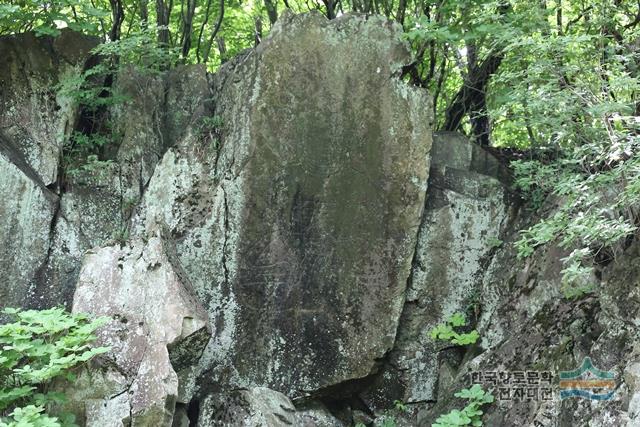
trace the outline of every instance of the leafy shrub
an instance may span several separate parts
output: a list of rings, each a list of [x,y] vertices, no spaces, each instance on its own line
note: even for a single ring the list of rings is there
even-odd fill
[[[156,43],[156,28],[150,28],[148,29],[141,29],[120,40],[103,43],[93,49],[93,53],[108,58],[117,58],[117,61],[109,63],[112,71],[126,67],[134,67],[138,73],[156,75],[174,66],[178,63],[179,55],[179,48],[173,47],[161,46]]]
[[[494,402],[494,397],[488,392],[484,391],[480,385],[474,384],[471,388],[462,390],[454,395],[469,401],[467,405],[461,410],[455,409],[448,413],[438,417],[432,427],[449,427],[470,425],[475,427],[484,425],[481,419],[483,412],[479,407]]]
[[[74,425],[72,415],[51,416],[46,414],[47,408],[65,401],[65,395],[51,390],[51,385],[54,380],[74,380],[73,370],[97,355],[108,351],[108,347],[92,347],[91,344],[95,339],[94,331],[106,322],[107,318],[90,319],[84,314],[69,314],[61,308],[55,308],[44,310],[24,310],[6,308],[2,312],[14,321],[0,326],[0,427],[50,427]]]
[[[562,248],[572,251],[568,257],[562,259],[563,265],[562,290],[566,298],[578,297],[594,289],[592,279],[596,258],[606,261],[614,259],[621,250],[625,239],[637,232],[638,210],[640,203],[640,157],[630,157],[624,160],[615,160],[616,153],[604,148],[591,147],[589,155],[584,154],[586,146],[575,150],[573,155],[557,161],[552,165],[542,165],[535,161],[515,163],[516,182],[525,193],[531,195],[533,203],[537,205],[548,195],[554,198],[558,206],[538,223],[521,232],[521,238],[516,244],[519,258],[529,257],[539,245],[555,242]]]

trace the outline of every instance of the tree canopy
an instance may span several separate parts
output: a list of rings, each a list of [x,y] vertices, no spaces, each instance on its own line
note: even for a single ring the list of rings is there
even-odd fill
[[[640,4],[629,0],[565,0],[529,2],[517,0],[303,0],[154,0],[48,0],[10,0],[0,6],[0,34],[34,31],[38,34],[57,35],[63,26],[97,36],[105,43],[127,40],[129,45],[153,43],[176,55],[176,63],[205,63],[212,70],[241,51],[259,43],[286,8],[296,13],[318,10],[332,20],[348,12],[382,14],[403,26],[415,55],[415,62],[405,69],[406,78],[416,85],[429,88],[434,98],[438,130],[463,130],[484,145],[552,147],[594,137],[609,139],[612,127],[628,125],[629,117],[638,115],[637,86]]]

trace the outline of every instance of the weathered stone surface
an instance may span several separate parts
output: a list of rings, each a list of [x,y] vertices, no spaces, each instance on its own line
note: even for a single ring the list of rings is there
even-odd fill
[[[471,314],[467,307],[478,305],[483,275],[497,243],[505,231],[510,215],[510,205],[505,186],[494,177],[501,176],[502,168],[494,157],[459,135],[452,133],[443,133],[434,135],[428,193],[418,237],[411,277],[395,344],[385,368],[377,380],[377,386],[362,395],[372,408],[380,411],[392,407],[394,399],[410,403],[436,401],[442,352],[447,346],[433,341],[428,334],[430,330],[456,312]]]
[[[302,427],[344,427],[351,426],[352,423],[345,423],[334,416],[327,407],[319,402],[312,402],[296,409],[296,413],[294,417],[294,425]]]
[[[246,389],[240,389],[224,393],[214,393],[205,397],[199,407],[198,427],[212,427],[216,426],[233,427],[257,427],[261,426],[278,427],[296,426],[301,427],[345,427],[346,425],[333,416],[326,407],[319,403],[308,405],[301,409],[297,409],[288,397],[283,394],[264,387],[254,387]]]
[[[633,426],[640,425],[640,361],[634,360],[629,363],[624,370],[623,375],[624,381],[627,387],[628,387],[630,399],[628,408],[629,426]]]
[[[76,111],[68,100],[56,97],[55,86],[61,79],[82,67],[89,55],[89,51],[97,44],[98,40],[65,29],[59,38],[37,37],[31,33],[0,37],[0,126],[3,136],[13,144],[38,177],[46,186],[56,182],[63,138],[70,133],[75,123]]]
[[[256,49],[224,67],[213,79],[214,104],[208,119],[220,124],[203,132],[189,131],[182,142],[163,157],[150,183],[135,233],[160,225],[171,231],[181,263],[217,329],[197,370],[184,373],[183,402],[199,388],[266,386],[295,398],[347,380],[368,375],[393,344],[424,199],[431,141],[429,98],[424,92],[410,88],[396,78],[402,66],[410,61],[407,47],[400,41],[399,28],[378,17],[349,16],[331,22],[316,13],[300,16],[283,15],[269,37]],[[211,145],[220,142],[219,154]]]
[[[198,427],[210,427],[219,426],[242,427],[267,426],[282,427],[294,425],[295,408],[291,401],[283,394],[263,387],[255,387],[248,389],[240,389],[227,394],[213,394],[206,397],[200,406],[200,415],[198,419]]]
[[[0,37],[0,135],[0,152],[39,186],[60,199],[57,215],[32,226],[31,234],[48,235],[47,243],[37,248],[25,244],[17,251],[6,245],[7,251],[20,267],[25,277],[8,276],[0,292],[13,294],[23,289],[12,301],[23,301],[27,289],[34,297],[24,304],[34,306],[70,305],[84,252],[91,248],[126,240],[129,232],[129,219],[139,202],[157,163],[168,147],[175,144],[203,104],[201,100],[210,97],[206,74],[202,67],[180,67],[160,75],[150,75],[133,68],[123,69],[115,79],[114,90],[127,100],[109,105],[97,117],[86,118],[76,101],[56,89],[59,83],[77,78],[89,61],[90,51],[98,43],[97,39],[64,29],[59,37],[37,37],[32,34]],[[89,170],[64,170],[59,161],[70,153],[63,153],[63,143],[75,131],[86,130],[88,120],[98,120],[90,127],[112,130],[103,134],[109,141],[99,159],[114,161]],[[37,279],[24,280],[33,270],[39,271]],[[22,216],[40,214],[23,212]],[[11,193],[22,190],[14,188]]]
[[[60,212],[55,222],[52,235],[50,257],[41,279],[44,289],[49,290],[42,298],[50,304],[70,304],[77,280],[84,252],[92,248],[128,240],[130,219],[146,188],[156,165],[168,147],[175,144],[181,135],[176,129],[186,128],[189,122],[197,119],[205,99],[209,96],[206,75],[203,67],[178,67],[162,76],[151,76],[131,68],[124,69],[116,79],[115,91],[126,96],[127,101],[110,106],[105,116],[113,128],[111,140],[107,146],[104,160],[112,160],[95,169],[71,175],[67,174],[61,195]],[[176,117],[181,117],[182,122],[177,122]]]
[[[131,425],[131,407],[128,393],[123,392],[108,399],[93,399],[85,401],[86,415],[85,427],[123,427]]]
[[[0,267],[3,273],[3,282],[0,286],[1,305],[48,306],[61,302],[53,296],[60,292],[59,283],[46,279],[47,266],[52,254],[52,241],[58,217],[58,196],[55,192],[64,137],[71,132],[77,114],[70,100],[56,94],[55,87],[66,76],[78,71],[88,57],[90,49],[97,44],[97,39],[64,30],[59,38],[37,37],[31,34],[0,37],[0,163],[0,191],[2,198],[0,209],[1,236]]]
[[[171,426],[178,389],[178,378],[170,363],[170,348],[178,347],[181,342],[208,329],[207,314],[193,296],[189,283],[171,252],[166,247],[159,236],[150,236],[147,242],[135,241],[131,246],[121,247],[113,246],[102,248],[86,256],[74,298],[73,310],[108,316],[114,320],[99,334],[99,344],[110,346],[112,350],[107,357],[111,359],[112,369],[125,377],[113,389],[103,395],[103,405],[114,408],[113,413],[127,413],[133,426]],[[111,418],[101,419],[110,411],[98,410],[100,404],[91,399],[86,407],[87,423],[99,424]],[[201,355],[206,341],[196,339],[189,348],[191,362],[195,363]],[[128,406],[128,411],[115,409]],[[192,345],[199,342],[200,346]]]
[[[486,425],[512,425],[514,419],[523,426],[633,426],[638,424],[637,411],[637,365],[640,360],[638,325],[640,321],[638,305],[634,303],[640,291],[638,264],[640,250],[637,242],[609,266],[600,267],[600,282],[596,285],[594,294],[585,296],[577,300],[567,300],[561,296],[561,260],[568,253],[552,245],[540,248],[528,259],[518,261],[513,243],[518,237],[517,231],[527,224],[522,222],[513,227],[491,262],[483,279],[480,303],[482,308],[477,328],[483,338],[480,346],[472,350],[462,362],[454,366],[454,378],[439,387],[436,405],[421,415],[419,425],[428,427],[438,415],[451,409],[462,407],[463,402],[452,397],[454,392],[470,384],[470,371],[551,371],[556,377],[553,383],[553,400],[544,402],[540,400],[504,401],[488,406],[483,420]],[[615,373],[616,391],[611,401],[593,401],[578,399],[559,400],[558,372],[576,369],[588,355],[595,366]]]
[[[25,169],[19,168],[5,146],[0,148],[0,237],[0,270],[2,274],[2,284],[0,284],[0,307],[20,307],[33,304],[33,300],[44,296],[43,290],[38,288],[39,279],[49,255],[51,225],[55,217],[58,204],[58,197],[44,186],[25,162],[20,165]],[[0,138],[0,143],[6,142]]]

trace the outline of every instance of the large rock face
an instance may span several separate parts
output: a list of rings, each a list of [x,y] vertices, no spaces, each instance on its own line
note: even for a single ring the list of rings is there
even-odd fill
[[[284,395],[273,390],[261,387],[254,387],[247,389],[238,389],[231,392],[208,395],[202,404],[198,420],[198,427],[229,426],[240,426],[244,427],[259,426],[282,427],[292,426],[311,427],[344,427],[343,423],[331,415],[326,408],[319,404],[302,410],[296,408],[292,402]]]
[[[179,257],[201,300],[207,305],[215,331],[198,370],[186,374],[199,388],[221,384],[240,386],[265,385],[295,398],[350,379],[366,376],[393,344],[424,199],[431,139],[428,95],[403,84],[395,76],[410,59],[406,46],[400,40],[399,29],[379,18],[350,17],[330,22],[317,13],[303,16],[285,16],[265,41],[254,51],[226,66],[213,78],[214,106],[211,114],[220,128],[205,132],[205,144],[210,133],[219,135],[219,153],[189,138],[166,154],[151,180],[139,222],[141,233],[159,223],[168,228],[174,236]]]
[[[518,260],[513,242],[518,239],[517,229],[527,224],[517,224],[505,238],[505,244],[498,249],[483,278],[480,304],[483,308],[477,327],[483,339],[479,346],[469,353],[466,362],[458,365],[454,377],[440,388],[438,404],[420,420],[420,425],[428,426],[438,414],[461,404],[452,399],[452,392],[470,384],[471,371],[549,371],[553,375],[551,399],[499,399],[497,403],[488,407],[484,420],[487,425],[510,425],[515,418],[528,426],[636,426],[640,424],[637,403],[640,399],[638,377],[639,307],[637,303],[640,250],[636,241],[614,263],[598,267],[600,280],[595,285],[595,292],[575,300],[564,299],[561,290],[561,259],[567,256],[568,252],[553,245],[540,248],[528,259]],[[571,371],[581,366],[586,357],[590,357],[597,368],[614,373],[615,388],[612,400],[604,401],[572,398],[560,400],[557,375],[562,371]]]
[[[6,285],[1,287],[2,306],[33,306],[70,305],[80,270],[83,253],[91,248],[127,239],[130,216],[139,202],[157,163],[169,146],[175,144],[200,98],[209,97],[207,85],[197,87],[198,96],[184,98],[182,84],[195,84],[184,75],[184,69],[177,69],[159,76],[146,74],[132,68],[123,70],[116,79],[115,89],[129,100],[108,106],[100,115],[107,122],[100,125],[112,129],[105,152],[100,155],[101,164],[93,168],[69,170],[72,156],[64,147],[71,134],[86,127],[82,106],[70,94],[83,70],[98,60],[89,51],[98,44],[96,39],[66,30],[58,38],[36,37],[31,33],[0,38],[0,123],[0,153],[2,164],[0,171],[0,192],[3,197],[0,242],[0,264]]]
[[[0,288],[0,306],[21,306],[37,294],[38,280],[48,259],[50,234],[50,228],[57,210],[58,198],[56,194],[47,189],[28,165],[21,163],[24,169],[20,169],[14,161],[16,157],[11,155],[7,145],[0,147],[0,198],[4,201],[0,205],[0,228],[3,232],[0,236],[0,270],[2,274],[2,284]],[[6,143],[1,138],[0,143]]]
[[[183,116],[183,121],[192,117],[202,98],[208,97],[208,89],[185,75],[185,69],[176,69],[159,76],[128,68],[120,72],[115,84],[115,90],[128,98],[127,102],[110,105],[104,115],[113,130],[109,138],[108,148],[102,159],[112,163],[104,162],[93,170],[83,171],[72,176],[67,175],[63,186],[59,189],[60,197],[59,215],[53,223],[50,258],[45,270],[44,280],[52,291],[46,298],[50,303],[70,304],[78,278],[84,252],[92,248],[127,241],[130,220],[144,193],[155,167],[168,147],[176,143],[180,135],[175,128],[187,127],[176,118],[167,119],[168,112],[175,112],[175,117]],[[183,86],[193,85],[188,100],[182,97]],[[191,73],[201,75],[199,67],[192,67]]]
[[[63,79],[80,69],[89,55],[89,50],[97,44],[97,40],[64,30],[59,38],[44,37],[38,38],[31,34],[3,37],[0,43],[0,161],[0,196],[2,200],[0,207],[0,269],[3,283],[0,287],[0,307],[51,305],[62,302],[51,295],[59,295],[59,284],[46,280],[46,273],[52,250],[53,231],[58,218],[60,198],[56,190],[64,138],[71,132],[77,115],[70,100],[56,94],[55,87]]]
[[[3,37],[0,46],[0,58],[4,58],[0,64],[0,127],[3,137],[8,141],[14,141],[17,151],[44,185],[50,185],[56,182],[64,137],[70,132],[74,124],[75,112],[67,99],[57,99],[55,87],[64,78],[83,66],[91,48],[97,45],[98,40],[65,30],[58,38],[37,37],[30,33],[14,36]]]
[[[21,191],[19,204],[5,203],[7,227],[20,236],[21,254],[12,243],[2,256],[3,268],[17,278],[1,290],[12,297],[30,288],[36,303],[15,297],[17,305],[65,304],[75,287],[74,310],[110,315],[117,319],[100,337],[115,350],[94,376],[83,377],[85,388],[73,396],[87,403],[76,411],[90,425],[164,425],[170,423],[176,402],[180,413],[200,402],[201,423],[207,424],[208,402],[225,401],[224,392],[239,387],[268,387],[286,400],[326,394],[325,389],[371,374],[394,343],[425,198],[431,142],[431,109],[428,95],[401,82],[398,75],[411,59],[398,27],[378,17],[349,16],[331,22],[314,13],[302,16],[285,15],[259,47],[227,65],[216,76],[208,76],[203,67],[182,67],[160,76],[146,76],[129,69],[117,76],[115,86],[130,95],[128,103],[110,106],[101,117],[110,119],[115,130],[98,173],[69,174],[59,170],[63,138],[83,126],[82,115],[69,99],[37,105],[53,117],[44,129],[63,129],[54,136],[11,133],[3,136],[3,195]],[[36,121],[47,117],[13,97],[13,90],[28,100],[37,93],[33,83],[12,78],[4,83],[2,119],[30,129]],[[64,72],[48,68],[54,55],[72,60],[53,49],[33,52],[44,68],[58,77]],[[333,419],[311,401],[304,419]],[[81,65],[89,53],[79,48],[74,59]],[[16,41],[3,39],[3,49],[14,52]],[[18,58],[8,64],[13,77],[19,67]],[[63,111],[68,115],[62,128],[56,120]],[[212,339],[201,332],[210,323]],[[20,272],[9,265],[15,255]],[[130,230],[128,216],[135,216]]]

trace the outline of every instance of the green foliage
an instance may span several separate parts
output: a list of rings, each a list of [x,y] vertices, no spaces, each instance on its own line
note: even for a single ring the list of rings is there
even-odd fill
[[[117,72],[117,69],[110,65],[105,61],[95,65],[87,70],[70,74],[64,77],[54,88],[59,96],[71,100],[84,111],[94,113],[104,108],[123,103],[128,99],[124,94],[118,93],[112,87],[105,84],[106,77]]]
[[[480,385],[474,384],[471,388],[462,390],[454,394],[457,397],[468,400],[468,404],[461,410],[454,410],[437,418],[432,427],[446,427],[463,426],[470,425],[476,427],[484,425],[481,419],[483,412],[480,408],[484,405],[494,402],[494,397],[488,392],[484,391]]]
[[[557,201],[557,206],[538,223],[523,231],[521,239],[516,243],[519,257],[523,258],[531,255],[537,247],[554,241],[561,247],[571,251],[570,255],[562,260],[564,265],[562,284],[562,290],[567,298],[580,297],[594,288],[593,280],[594,260],[598,256],[613,260],[622,249],[625,238],[636,232],[637,208],[640,202],[640,188],[637,183],[640,178],[640,159],[633,157],[623,160],[615,160],[616,154],[606,150],[608,154],[589,143],[574,151],[571,157],[556,161],[552,166],[543,166],[537,169],[544,171],[518,178],[518,184],[526,192],[533,187],[541,188]],[[527,170],[534,170],[539,162],[529,162],[524,168],[515,167]],[[545,200],[543,195],[535,200]],[[583,153],[589,148],[590,154]]]
[[[430,337],[434,340],[441,340],[448,341],[456,345],[465,345],[474,344],[479,337],[478,331],[474,330],[467,333],[460,333],[455,331],[454,328],[464,327],[467,323],[465,316],[461,313],[454,313],[445,323],[439,324],[430,331]]]
[[[99,73],[105,74],[110,73],[117,74],[118,71],[128,67],[134,67],[139,74],[154,75],[173,67],[179,63],[179,49],[176,47],[168,47],[158,45],[155,40],[157,36],[156,30],[148,29],[141,29],[130,34],[125,38],[115,41],[110,41],[99,45],[91,52],[104,58],[117,58],[117,61],[111,61],[97,67],[94,67],[89,71],[94,74]]]
[[[375,420],[374,425],[381,427],[395,427],[398,425],[397,416],[408,411],[407,405],[403,401],[395,400],[393,404],[393,408],[385,411],[384,415],[383,415]],[[352,427],[365,427],[365,423],[359,422]]]
[[[112,232],[111,239],[116,243],[123,245],[128,241],[130,233],[129,228],[127,224],[122,224],[121,226],[116,229]]]
[[[402,412],[407,412],[408,409],[406,403],[400,400],[395,400],[394,403],[394,408],[397,412],[404,413]]]
[[[114,162],[111,160],[99,160],[99,154],[101,149],[107,146],[110,141],[106,136],[95,134],[86,135],[75,131],[70,138],[65,143],[63,147],[63,166],[66,176],[72,178],[77,182],[82,183],[84,179],[93,177],[99,179],[104,178],[104,173]]]
[[[535,160],[513,162],[517,185],[533,210],[546,206],[540,222],[525,230],[516,246],[520,257],[530,256],[538,246],[553,242],[571,253],[563,259],[562,292],[569,298],[578,297],[594,289],[594,266],[600,261],[609,262],[623,250],[625,240],[637,231],[637,210],[640,199],[638,188],[639,106],[640,81],[638,76],[640,51],[635,44],[639,31],[631,2],[562,2],[543,10],[537,29],[523,33],[508,42],[500,72],[492,79],[489,102],[490,114],[495,118],[492,136],[497,145],[528,148]]]
[[[109,17],[110,13],[104,6],[100,7],[94,7],[95,2],[88,2],[80,0],[49,0],[45,2],[34,0],[6,0],[0,7],[0,35],[8,33],[34,31],[36,35],[41,36],[49,35],[56,36],[60,34],[60,27],[68,27],[74,30],[94,34],[98,33],[100,23]]]
[[[72,419],[68,416],[53,417],[46,414],[46,408],[53,404],[65,402],[65,395],[49,390],[52,381],[59,379],[73,381],[74,376],[72,371],[97,355],[109,351],[107,347],[92,347],[91,343],[95,340],[94,330],[107,322],[108,318],[89,319],[85,314],[69,314],[61,308],[55,308],[44,310],[23,310],[7,308],[2,312],[14,321],[0,326],[0,427],[57,426],[73,425]]]
[[[124,39],[101,44],[92,50],[93,54],[100,58],[100,62],[85,71],[71,74],[62,79],[55,88],[59,96],[71,100],[84,114],[85,128],[82,132],[74,131],[63,145],[63,165],[66,176],[80,183],[87,178],[100,178],[114,161],[104,158],[103,154],[109,146],[116,146],[118,138],[110,118],[114,108],[124,104],[131,98],[127,95],[115,89],[112,79],[125,72],[130,72],[132,68],[140,75],[155,76],[177,63],[178,53],[176,49],[159,47],[154,41],[155,33],[149,30],[142,30]]]
[[[83,115],[83,120],[86,124],[90,124],[90,128],[72,132],[63,144],[63,168],[66,177],[81,182],[83,178],[88,178],[102,173],[112,162],[108,160],[101,160],[101,156],[104,151],[115,139],[106,113],[110,107],[121,104],[127,100],[126,96],[115,92],[111,86],[105,84],[107,77],[113,70],[106,62],[102,62],[82,72],[71,73],[60,80],[54,89],[57,93],[58,97],[66,100],[79,108]]]
[[[202,129],[210,130],[212,131],[216,131],[223,126],[224,122],[223,118],[218,116],[214,116],[210,117],[209,116],[205,116],[201,118],[200,125]]]
[[[380,427],[397,427],[397,422],[395,417],[391,415],[384,415],[381,420]]]
[[[502,246],[504,242],[500,239],[493,237],[488,240],[488,244],[490,248],[498,248]]]
[[[198,124],[197,129],[200,134],[204,136],[211,136],[215,139],[218,140],[220,136],[222,128],[224,124],[224,120],[219,116],[215,116],[209,117],[210,116],[205,116],[200,119]]]

